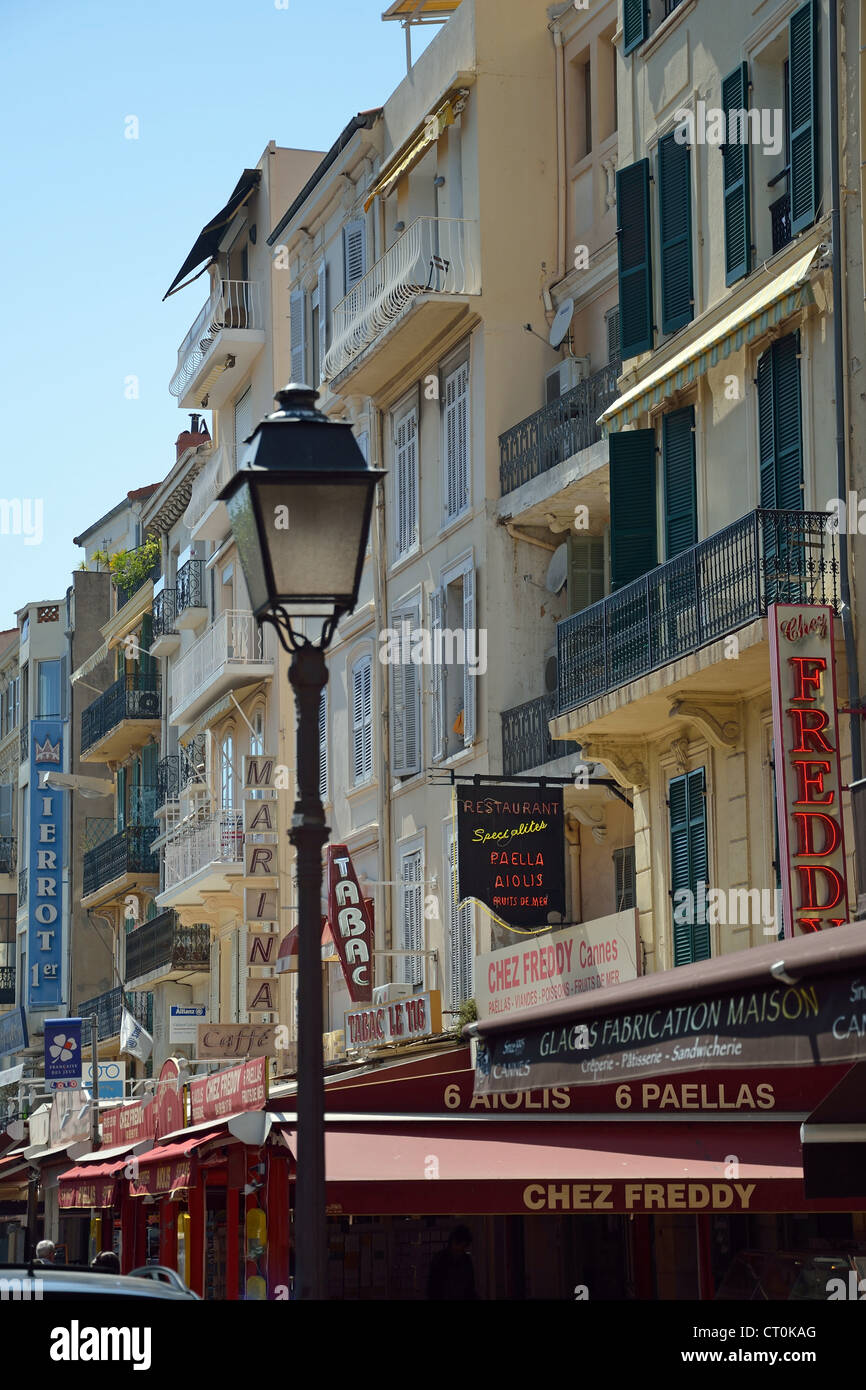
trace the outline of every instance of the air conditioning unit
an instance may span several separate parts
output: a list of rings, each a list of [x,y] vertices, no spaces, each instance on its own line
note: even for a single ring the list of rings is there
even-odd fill
[[[156,690],[151,691],[143,690],[138,692],[138,717],[145,718],[149,717],[158,718],[160,714],[160,693]]]
[[[413,986],[409,984],[391,983],[373,988],[373,1005],[380,1006],[411,997],[413,993]]]
[[[544,682],[545,694],[556,694],[558,690],[558,648],[555,644],[546,652],[544,660]]]
[[[588,355],[583,357],[566,357],[552,369],[545,374],[545,400],[548,405],[563,395],[589,376],[591,359]]]

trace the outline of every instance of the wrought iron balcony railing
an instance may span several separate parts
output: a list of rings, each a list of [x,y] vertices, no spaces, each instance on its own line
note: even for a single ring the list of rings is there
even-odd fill
[[[792,236],[791,226],[790,195],[786,192],[771,204],[769,208],[771,218],[772,234],[772,250],[774,254],[790,243]]]
[[[126,978],[129,983],[158,969],[200,971],[210,969],[210,927],[206,924],[180,926],[175,911],[168,909],[149,921],[143,923],[126,935]]]
[[[621,361],[615,360],[586,379],[560,397],[500,435],[500,472],[501,494],[505,495],[601,439],[601,431],[596,422],[601,414],[616,396],[616,383],[621,370]]]
[[[244,837],[242,816],[234,810],[225,810],[207,819],[198,819],[179,827],[165,843],[164,853],[165,889],[171,889],[210,864],[223,864],[238,865],[242,862]]]
[[[153,996],[151,992],[126,991],[118,987],[80,1003],[76,1015],[88,1021],[95,1012],[97,1017],[98,1039],[102,1041],[120,1034],[122,1011],[124,1006],[149,1033],[153,1034]],[[88,1038],[90,1032],[85,1028]]]
[[[557,624],[559,686],[557,711],[562,714],[702,647],[765,614],[771,602],[833,605],[839,611],[840,577],[837,536],[828,526],[828,513],[756,510],[592,606]]]
[[[151,826],[129,826],[85,854],[83,865],[83,896],[88,895],[128,873],[159,874],[158,856],[150,849],[159,828],[155,824]]]
[[[9,874],[14,874],[17,866],[17,837],[13,835],[2,835],[0,839],[0,873]]]
[[[549,733],[549,721],[557,715],[557,697],[552,693],[524,703],[502,713],[503,773],[506,777],[517,775],[576,752],[578,744],[568,741],[553,740]]]
[[[156,807],[160,808],[170,801],[175,801],[179,798],[180,788],[180,755],[174,754],[164,758],[158,763],[156,771],[157,780],[156,801]]]
[[[154,596],[152,610],[152,634],[154,639],[176,632],[175,620],[176,614],[176,589],[164,589],[158,594]]]
[[[200,311],[178,350],[177,367],[169,388],[171,394],[177,397],[183,396],[223,330],[262,330],[264,326],[261,304],[261,292],[259,283],[242,280],[224,280],[216,282],[209,298]]]
[[[158,720],[161,713],[161,678],[158,672],[139,672],[124,675],[120,678],[82,712],[81,735],[81,752],[85,752],[124,720]]]
[[[176,577],[176,612],[179,616],[186,608],[203,606],[203,578],[204,564],[203,560],[191,558],[178,571]]]
[[[14,1005],[16,1001],[16,968],[14,964],[1,964],[0,969],[0,1005]]]

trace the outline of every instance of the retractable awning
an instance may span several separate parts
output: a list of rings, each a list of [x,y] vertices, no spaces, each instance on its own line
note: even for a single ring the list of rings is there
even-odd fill
[[[192,1135],[186,1139],[152,1148],[137,1158],[138,1176],[130,1180],[130,1195],[135,1196],[161,1195],[188,1189],[194,1183],[196,1166],[197,1151],[212,1141],[227,1136],[223,1126]]]
[[[453,89],[413,132],[411,136],[387,160],[381,170],[378,178],[370,190],[364,204],[365,212],[369,209],[376,197],[387,197],[399,180],[415,166],[424,156],[431,144],[436,143],[446,128],[454,123],[456,116],[462,109],[468,92],[466,88]]]
[[[810,1198],[839,1197],[866,1197],[866,1063],[860,1062],[855,1064],[843,1078],[815,1109],[801,1128],[806,1196]]]
[[[102,1209],[114,1205],[119,1177],[128,1160],[127,1156],[113,1162],[99,1162],[81,1163],[60,1175],[58,1182],[58,1202],[61,1209],[88,1208]]]
[[[190,272],[213,258],[223,234],[234,217],[261,181],[261,171],[256,169],[245,169],[226,204],[202,230],[188,255],[165,295],[164,300],[181,287],[181,283]]]
[[[610,431],[619,429],[705,373],[708,369],[812,301],[809,276],[818,248],[814,247],[783,271],[774,275],[752,296],[626,391],[603,412],[599,420]]]
[[[109,646],[107,641],[101,644],[71,675],[70,682],[74,684],[92,672],[109,654]]]

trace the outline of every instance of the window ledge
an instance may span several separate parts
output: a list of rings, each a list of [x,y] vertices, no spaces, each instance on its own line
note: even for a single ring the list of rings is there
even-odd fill
[[[444,520],[436,538],[437,543],[448,537],[474,517],[475,513],[470,506],[456,517]]]
[[[363,782],[346,787],[344,794],[345,798],[349,802],[377,788],[377,779],[371,776],[370,778]]]
[[[697,0],[685,0],[669,15],[665,17],[651,36],[639,47],[633,51],[643,59],[650,57],[657,47],[661,46],[669,35],[695,7]]]

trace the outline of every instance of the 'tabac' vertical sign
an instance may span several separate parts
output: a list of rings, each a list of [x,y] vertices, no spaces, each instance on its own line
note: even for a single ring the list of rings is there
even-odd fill
[[[28,954],[28,1004],[31,1009],[61,1004],[62,940],[63,792],[42,785],[42,774],[53,769],[60,772],[63,765],[63,722],[59,720],[36,720],[30,724],[31,757],[30,762],[30,859],[28,892],[29,912]]]

